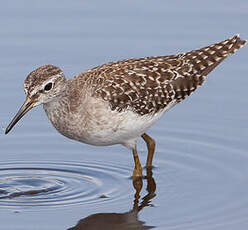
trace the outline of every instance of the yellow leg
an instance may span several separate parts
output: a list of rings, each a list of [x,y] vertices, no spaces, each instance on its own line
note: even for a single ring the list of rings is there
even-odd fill
[[[153,156],[155,151],[155,142],[150,136],[145,133],[142,136],[142,137],[145,141],[147,145],[148,150],[148,154],[146,163],[146,167],[151,167],[152,165]]]
[[[136,193],[135,191],[134,199],[135,197],[134,201],[133,210],[134,210],[138,212],[139,210],[138,211],[139,207],[139,203],[140,193],[142,189],[143,185],[143,181],[142,177],[137,177],[133,179],[133,188],[134,186]]]
[[[139,177],[135,180],[133,182],[134,187],[136,191],[134,198],[135,198],[134,200],[133,211],[137,211],[135,212],[137,213],[145,207],[150,205],[151,200],[156,196],[156,183],[154,177],[153,179],[152,167],[148,167],[147,169],[146,167],[146,173],[147,171],[145,178],[147,181],[147,185],[146,189],[148,193],[142,198],[141,202],[139,202],[141,189],[143,184],[142,179],[143,178]]]
[[[139,159],[138,154],[136,149],[134,149],[133,152],[133,154],[135,165],[133,172],[133,177],[134,179],[138,177],[142,177],[142,169]]]

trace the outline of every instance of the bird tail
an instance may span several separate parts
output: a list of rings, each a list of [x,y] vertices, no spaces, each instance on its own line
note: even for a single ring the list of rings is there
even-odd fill
[[[183,58],[189,63],[191,67],[191,71],[189,76],[183,78],[179,78],[172,83],[176,89],[176,97],[179,103],[188,96],[204,83],[207,75],[227,57],[232,54],[245,45],[247,41],[240,39],[239,35],[236,35],[233,37],[218,43],[210,45],[206,47],[188,52],[183,54]]]
[[[203,76],[205,76],[208,74],[227,57],[235,52],[244,46],[247,42],[246,40],[241,40],[238,34],[233,37],[218,43],[210,45],[206,47],[186,53],[185,56],[190,60],[194,67],[194,72]]]

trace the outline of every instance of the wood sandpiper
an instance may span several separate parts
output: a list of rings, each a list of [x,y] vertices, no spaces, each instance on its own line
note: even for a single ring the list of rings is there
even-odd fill
[[[24,83],[24,87],[26,95],[26,100],[7,128],[5,134],[9,132],[18,121],[30,110],[34,107],[41,104],[54,127],[64,136],[88,144],[102,146],[121,144],[132,150],[135,164],[133,172],[133,178],[140,178],[143,174],[136,147],[137,139],[141,136],[147,144],[148,152],[146,167],[151,167],[155,148],[155,141],[145,133],[163,114],[175,105],[183,100],[203,84],[207,75],[228,56],[232,54],[245,45],[246,41],[241,39],[236,35],[224,41],[199,49],[175,55],[130,59],[110,63],[99,66],[82,73],[67,81],[60,68],[52,65],[44,65],[31,72],[27,77]]]

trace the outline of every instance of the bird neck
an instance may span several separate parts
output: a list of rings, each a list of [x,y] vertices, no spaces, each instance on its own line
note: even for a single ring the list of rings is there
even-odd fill
[[[67,108],[66,104],[67,105],[68,104],[67,99],[68,98],[64,96],[64,93],[56,97],[52,100],[47,103],[45,103],[44,102],[43,107],[48,117],[52,122],[63,114],[63,111],[61,110],[66,110]]]

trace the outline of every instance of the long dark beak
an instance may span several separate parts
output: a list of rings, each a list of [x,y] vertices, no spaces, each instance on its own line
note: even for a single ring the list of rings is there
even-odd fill
[[[27,97],[26,101],[24,103],[16,115],[10,123],[6,129],[5,134],[7,134],[14,126],[28,111],[32,109],[35,105],[34,101],[31,101],[33,100]]]

